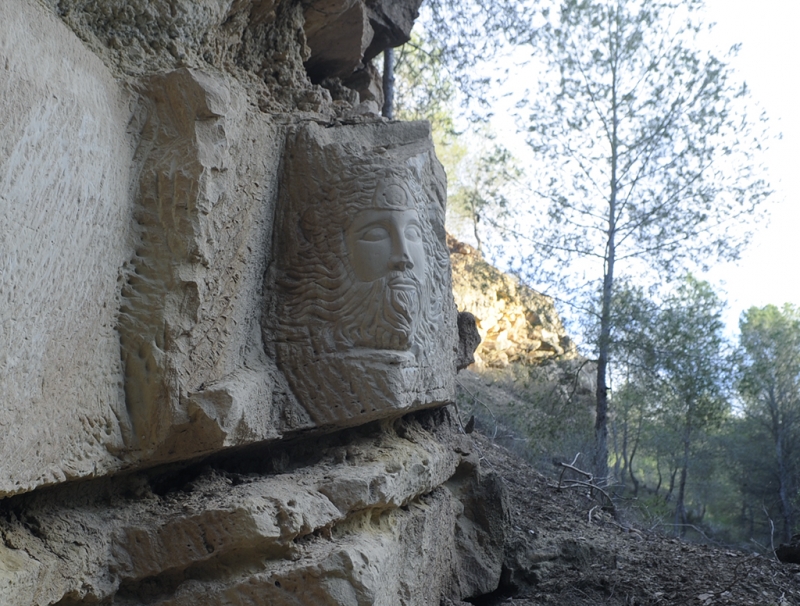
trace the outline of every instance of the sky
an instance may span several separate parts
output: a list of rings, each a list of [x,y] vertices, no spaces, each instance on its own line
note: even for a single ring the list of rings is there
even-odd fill
[[[752,97],[768,114],[772,130],[782,133],[782,139],[771,141],[764,157],[774,194],[764,206],[770,213],[770,223],[757,231],[739,263],[722,265],[714,268],[704,277],[728,293],[729,309],[726,319],[729,329],[736,327],[739,315],[750,306],[790,303],[800,305],[800,195],[800,48],[795,30],[800,19],[800,1],[789,0],[706,0],[708,20],[718,23],[712,31],[713,40],[723,49],[738,42],[742,45],[738,57],[730,62],[750,88]]]
[[[706,0],[706,22],[717,23],[708,35],[706,43],[721,57],[735,43],[742,44],[739,53],[730,62],[740,79],[746,82],[751,91],[751,100],[769,116],[769,129],[775,136],[767,144],[763,157],[773,194],[760,208],[770,219],[753,226],[753,240],[738,262],[719,264],[706,273],[697,276],[709,281],[728,304],[725,315],[728,337],[735,340],[738,334],[738,321],[741,313],[752,306],[792,303],[800,306],[800,45],[795,31],[800,20],[800,0]],[[503,108],[504,100],[500,99],[492,124],[516,156],[523,158],[531,151],[519,140],[510,105]]]

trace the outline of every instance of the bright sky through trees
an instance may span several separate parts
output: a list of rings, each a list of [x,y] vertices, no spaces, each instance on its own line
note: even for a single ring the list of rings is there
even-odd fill
[[[789,303],[800,304],[800,272],[796,269],[800,255],[800,50],[794,30],[800,19],[800,2],[793,0],[706,0],[706,22],[717,23],[707,38],[707,45],[721,58],[733,44],[742,43],[737,57],[724,57],[751,89],[751,110],[764,109],[768,115],[770,132],[775,135],[766,145],[763,160],[768,169],[767,176],[774,193],[762,206],[772,218],[767,226],[762,222],[755,227],[756,235],[738,263],[721,264],[697,276],[710,281],[728,303],[725,319],[729,336],[738,333],[738,319],[742,312],[752,306]],[[514,90],[530,86],[533,73],[530,65],[506,85],[505,90],[495,90],[493,127],[523,165],[535,160],[517,132],[513,104],[517,97]],[[528,57],[527,50],[506,57],[509,65]]]
[[[772,130],[783,133],[783,139],[770,142],[765,158],[774,195],[763,205],[771,211],[771,224],[760,230],[738,264],[717,267],[706,276],[714,283],[725,282],[729,305],[727,321],[730,330],[735,327],[741,312],[753,305],[762,306],[771,303],[778,305],[788,302],[800,304],[800,272],[797,265],[800,252],[800,47],[797,43],[796,25],[800,19],[800,4],[794,0],[706,0],[708,19],[717,23],[712,36],[721,49],[738,42],[742,43],[740,54],[730,62],[752,89],[752,98],[769,114]]]

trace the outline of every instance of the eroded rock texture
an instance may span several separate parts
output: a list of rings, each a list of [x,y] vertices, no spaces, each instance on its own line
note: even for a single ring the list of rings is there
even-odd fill
[[[332,101],[329,91],[310,82],[311,58],[335,51],[339,43],[306,43],[326,12],[316,4],[252,1],[191,3],[62,1],[51,12],[31,0],[4,2],[3,66],[7,76],[0,94],[8,120],[3,122],[3,318],[2,427],[15,429],[1,445],[7,470],[0,478],[0,496],[66,480],[208,454],[227,447],[277,439],[303,430],[350,425],[452,400],[454,320],[443,241],[444,180],[424,125],[389,124],[359,112],[359,99]],[[400,313],[420,313],[420,336],[406,347],[402,372],[376,377],[403,357],[395,344],[375,343],[369,357],[378,374],[341,378],[352,393],[371,378],[382,386],[371,396],[368,389],[347,414],[330,413],[340,405],[342,383],[311,387],[314,398],[297,397],[299,383],[289,385],[261,331],[275,322],[270,265],[281,261],[281,244],[272,241],[280,185],[312,203],[328,180],[348,182],[341,195],[374,197],[377,185],[352,172],[378,167],[415,191],[419,226],[425,230],[426,279],[422,296],[434,303],[399,303]],[[416,4],[397,11],[351,1],[370,23],[395,23],[397,31],[386,39],[396,44],[409,29]],[[336,75],[351,75],[366,60],[364,47],[348,71],[324,71],[332,89],[347,88]],[[352,219],[332,205],[330,214],[344,230]],[[287,144],[291,155],[311,162],[301,167],[283,153]],[[327,150],[338,148],[335,162],[320,151],[323,139]],[[282,369],[303,367],[315,354],[310,356]]]
[[[135,216],[138,239],[136,253],[125,268],[119,331],[125,372],[125,401],[132,426],[129,439],[131,454],[151,460],[185,458],[187,454],[202,454],[238,443],[275,438],[283,431],[273,406],[275,371],[263,351],[259,331],[260,300],[269,247],[275,181],[282,131],[247,109],[246,91],[232,78],[184,68],[148,78],[141,83],[149,106],[138,149],[141,157]]]
[[[0,476],[0,605],[83,604],[434,604],[492,592],[500,580],[505,509],[501,484],[484,470],[442,407],[453,400],[456,366],[462,365],[476,335],[459,339],[444,230],[445,182],[425,124],[387,122],[376,114],[382,94],[372,56],[407,39],[420,1],[359,0],[298,2],[287,0],[4,0],[0,5]]]
[[[503,555],[504,498],[496,477],[481,470],[470,443],[455,436],[446,413],[438,411],[287,448],[248,451],[247,456],[219,458],[185,469],[160,470],[17,498],[1,503],[4,520],[0,526],[0,596],[5,604],[214,604],[313,605],[320,604],[437,604],[441,598],[488,594],[499,582]]]
[[[135,114],[135,95],[121,87],[100,59],[55,17],[37,3],[11,0],[0,3],[0,250],[0,476],[0,496],[118,468],[124,445],[121,420],[125,417],[116,319],[121,295],[118,280],[123,265],[134,251],[132,188],[136,177],[135,138],[127,128]]]
[[[511,276],[503,273],[485,261],[474,248],[448,235],[447,239],[453,268],[453,292],[458,308],[474,315],[481,342],[475,351],[474,360],[478,367],[506,367],[510,363],[535,364],[550,359],[570,360],[578,357],[577,348],[565,330],[551,298],[532,290]]]

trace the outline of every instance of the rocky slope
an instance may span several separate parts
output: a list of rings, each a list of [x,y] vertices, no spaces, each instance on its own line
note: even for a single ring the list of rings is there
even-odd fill
[[[458,309],[472,313],[476,318],[481,341],[475,354],[477,367],[504,367],[511,363],[534,365],[550,359],[573,359],[578,356],[577,347],[567,334],[557,313],[552,299],[531,289],[512,276],[505,274],[486,262],[474,248],[448,235],[448,244],[453,271],[453,292]]]
[[[722,546],[690,544],[627,521],[624,507],[613,516],[602,496],[579,486],[568,487],[572,479],[567,475],[561,483],[555,473],[545,476],[494,442],[474,433],[474,449],[489,468],[499,475],[508,495],[509,518],[501,584],[493,594],[471,601],[485,606],[507,604],[518,606],[552,605],[596,606],[600,604],[615,606],[693,605],[702,606],[788,606],[800,603],[800,565],[786,564],[756,554],[730,550]]]
[[[447,236],[453,268],[453,290],[458,309],[473,313],[482,340],[475,353],[475,363],[459,374],[457,381],[459,410],[465,419],[474,415],[492,435],[505,437],[504,442],[530,457],[548,459],[554,455],[571,456],[586,449],[591,435],[595,389],[594,364],[579,354],[573,340],[567,335],[552,299],[533,290],[486,262],[474,248]]]

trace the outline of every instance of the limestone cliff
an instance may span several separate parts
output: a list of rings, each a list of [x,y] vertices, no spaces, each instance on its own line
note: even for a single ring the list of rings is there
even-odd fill
[[[575,344],[567,334],[557,313],[552,299],[531,289],[512,276],[505,274],[486,262],[474,248],[449,235],[447,240],[453,269],[453,293],[459,310],[471,312],[475,316],[482,341],[475,353],[477,367],[505,367],[510,363],[537,364],[549,359],[574,359],[578,354]]]
[[[502,567],[506,511],[502,484],[485,469],[450,416],[457,367],[468,352],[460,343],[444,227],[446,187],[426,123],[397,123],[380,118],[381,86],[370,58],[408,38],[420,0],[2,0],[0,9],[0,391],[0,604],[17,606],[136,605],[419,605],[446,603],[491,593],[498,585]]]
[[[549,464],[549,458],[561,456],[568,459],[591,446],[596,384],[594,363],[580,355],[574,342],[567,334],[551,298],[532,290],[514,277],[500,271],[484,260],[474,248],[448,235],[448,245],[453,268],[453,292],[459,309],[473,314],[482,339],[474,355],[475,363],[459,374],[457,382],[459,410],[465,419],[474,416],[479,428],[527,457],[540,457]]]

